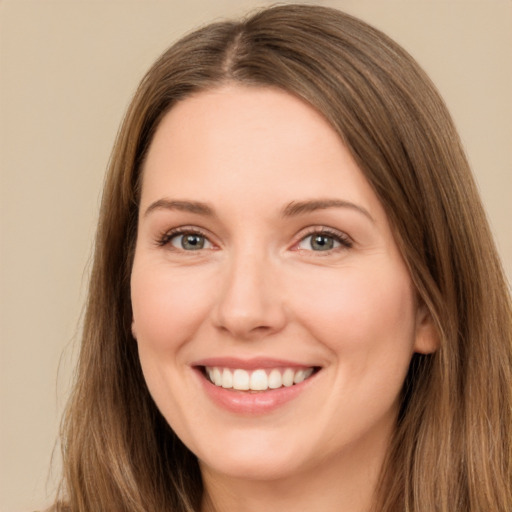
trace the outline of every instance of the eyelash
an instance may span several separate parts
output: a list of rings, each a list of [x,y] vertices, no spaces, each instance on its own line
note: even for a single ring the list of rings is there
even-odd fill
[[[307,232],[302,234],[301,238],[292,246],[298,250],[306,250],[298,248],[299,244],[300,244],[309,237],[312,237],[316,235],[322,235],[335,241],[341,246],[323,251],[307,251],[310,252],[323,252],[330,253],[337,250],[349,249],[353,247],[353,242],[346,234],[326,227],[316,227]],[[196,235],[203,237],[211,243],[212,243],[204,232],[199,229],[190,227],[179,227],[167,231],[157,238],[156,244],[160,247],[164,247],[170,244],[173,238],[182,235]],[[185,252],[194,252],[192,251],[184,251]]]
[[[344,233],[338,231],[331,228],[323,227],[317,227],[306,233],[302,235],[299,241],[293,246],[298,248],[295,250],[303,250],[297,247],[300,244],[308,238],[313,237],[316,235],[321,235],[331,239],[340,244],[340,246],[335,248],[330,249],[323,251],[315,251],[311,250],[307,252],[320,252],[331,253],[337,250],[349,249],[353,247],[353,241]]]
[[[165,232],[157,238],[157,246],[163,247],[167,245],[171,242],[174,237],[181,235],[197,235],[203,237],[207,240],[209,240],[207,235],[200,230],[196,228],[188,227],[182,227],[178,228],[175,228]]]

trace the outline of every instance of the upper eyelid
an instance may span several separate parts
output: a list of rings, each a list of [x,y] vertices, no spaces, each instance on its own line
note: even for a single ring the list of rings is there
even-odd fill
[[[327,226],[319,225],[302,228],[293,238],[292,246],[295,246],[309,236],[317,234],[325,234],[339,239],[347,244],[353,245],[354,241],[346,232]],[[173,228],[163,231],[157,238],[158,245],[164,245],[170,241],[175,236],[186,234],[197,234],[203,236],[212,244],[217,246],[221,244],[213,240],[213,235],[207,230],[198,226],[188,225]]]
[[[331,227],[318,225],[319,226],[313,226],[309,228],[305,228],[296,235],[296,239],[295,244],[301,241],[305,238],[317,234],[325,234],[342,240],[347,242],[354,243],[353,239],[345,232]]]
[[[205,230],[201,228],[194,226],[179,226],[181,227],[172,228],[164,231],[157,236],[156,240],[158,245],[163,246],[169,243],[171,239],[177,236],[189,234],[194,234],[202,236],[206,238],[212,245],[217,245],[212,240],[212,236]]]

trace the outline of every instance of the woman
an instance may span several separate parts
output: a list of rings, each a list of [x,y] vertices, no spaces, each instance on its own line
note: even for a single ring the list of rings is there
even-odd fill
[[[167,51],[148,72],[135,95],[115,145],[102,203],[77,382],[63,426],[64,467],[63,500],[55,510],[223,510],[248,510],[445,511],[506,511],[511,509],[511,304],[501,267],[461,145],[444,104],[426,76],[400,47],[376,30],[351,17],[329,8],[286,5],[265,10],[239,23],[216,23],[190,34]]]

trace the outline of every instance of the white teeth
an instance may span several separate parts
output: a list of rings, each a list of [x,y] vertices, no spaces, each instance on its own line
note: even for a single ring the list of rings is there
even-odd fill
[[[268,389],[277,389],[281,387],[288,387],[302,382],[312,375],[313,368],[295,370],[291,368],[280,369],[276,368],[269,371],[262,369],[258,369],[251,372],[241,369],[233,369],[214,367],[205,367],[206,373],[212,383],[219,387],[244,391],[264,391]]]
[[[299,370],[299,371],[295,373],[295,375],[293,379],[294,384],[297,384],[303,381],[305,372],[303,370]]]
[[[250,390],[250,381],[249,374],[247,371],[240,369],[236,369],[233,374],[233,388],[237,390]]]
[[[222,373],[222,387],[225,388],[232,388],[233,386],[233,377],[232,373],[227,369],[224,369]]]
[[[213,371],[213,381],[215,385],[220,386],[222,385],[222,376],[220,371],[219,368],[214,368]]]
[[[305,380],[312,375],[313,371],[313,367],[305,370],[299,370],[295,375],[294,380],[294,384],[297,384]]]
[[[268,387],[271,389],[276,389],[282,387],[283,383],[282,382],[282,378],[281,373],[278,369],[273,369],[270,373],[268,377]]]
[[[285,387],[289,387],[293,385],[294,375],[294,371],[291,369],[286,369],[284,373],[282,378],[283,384]]]
[[[260,369],[255,371],[251,374],[250,381],[250,390],[264,390],[268,389],[268,379],[265,370]]]

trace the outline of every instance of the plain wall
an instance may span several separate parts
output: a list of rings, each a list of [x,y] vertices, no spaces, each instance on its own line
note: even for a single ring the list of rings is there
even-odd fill
[[[61,412],[67,396],[76,348],[103,175],[118,126],[139,79],[156,57],[179,36],[206,21],[237,15],[268,2],[244,0],[90,1],[0,1],[0,237],[0,329],[0,511],[17,512],[42,508],[53,491],[60,461],[56,450],[54,476],[47,479]],[[512,275],[512,72],[512,0],[450,1],[335,0],[316,3],[338,7],[377,26],[403,45],[429,73],[446,100],[467,149],[509,279]]]

